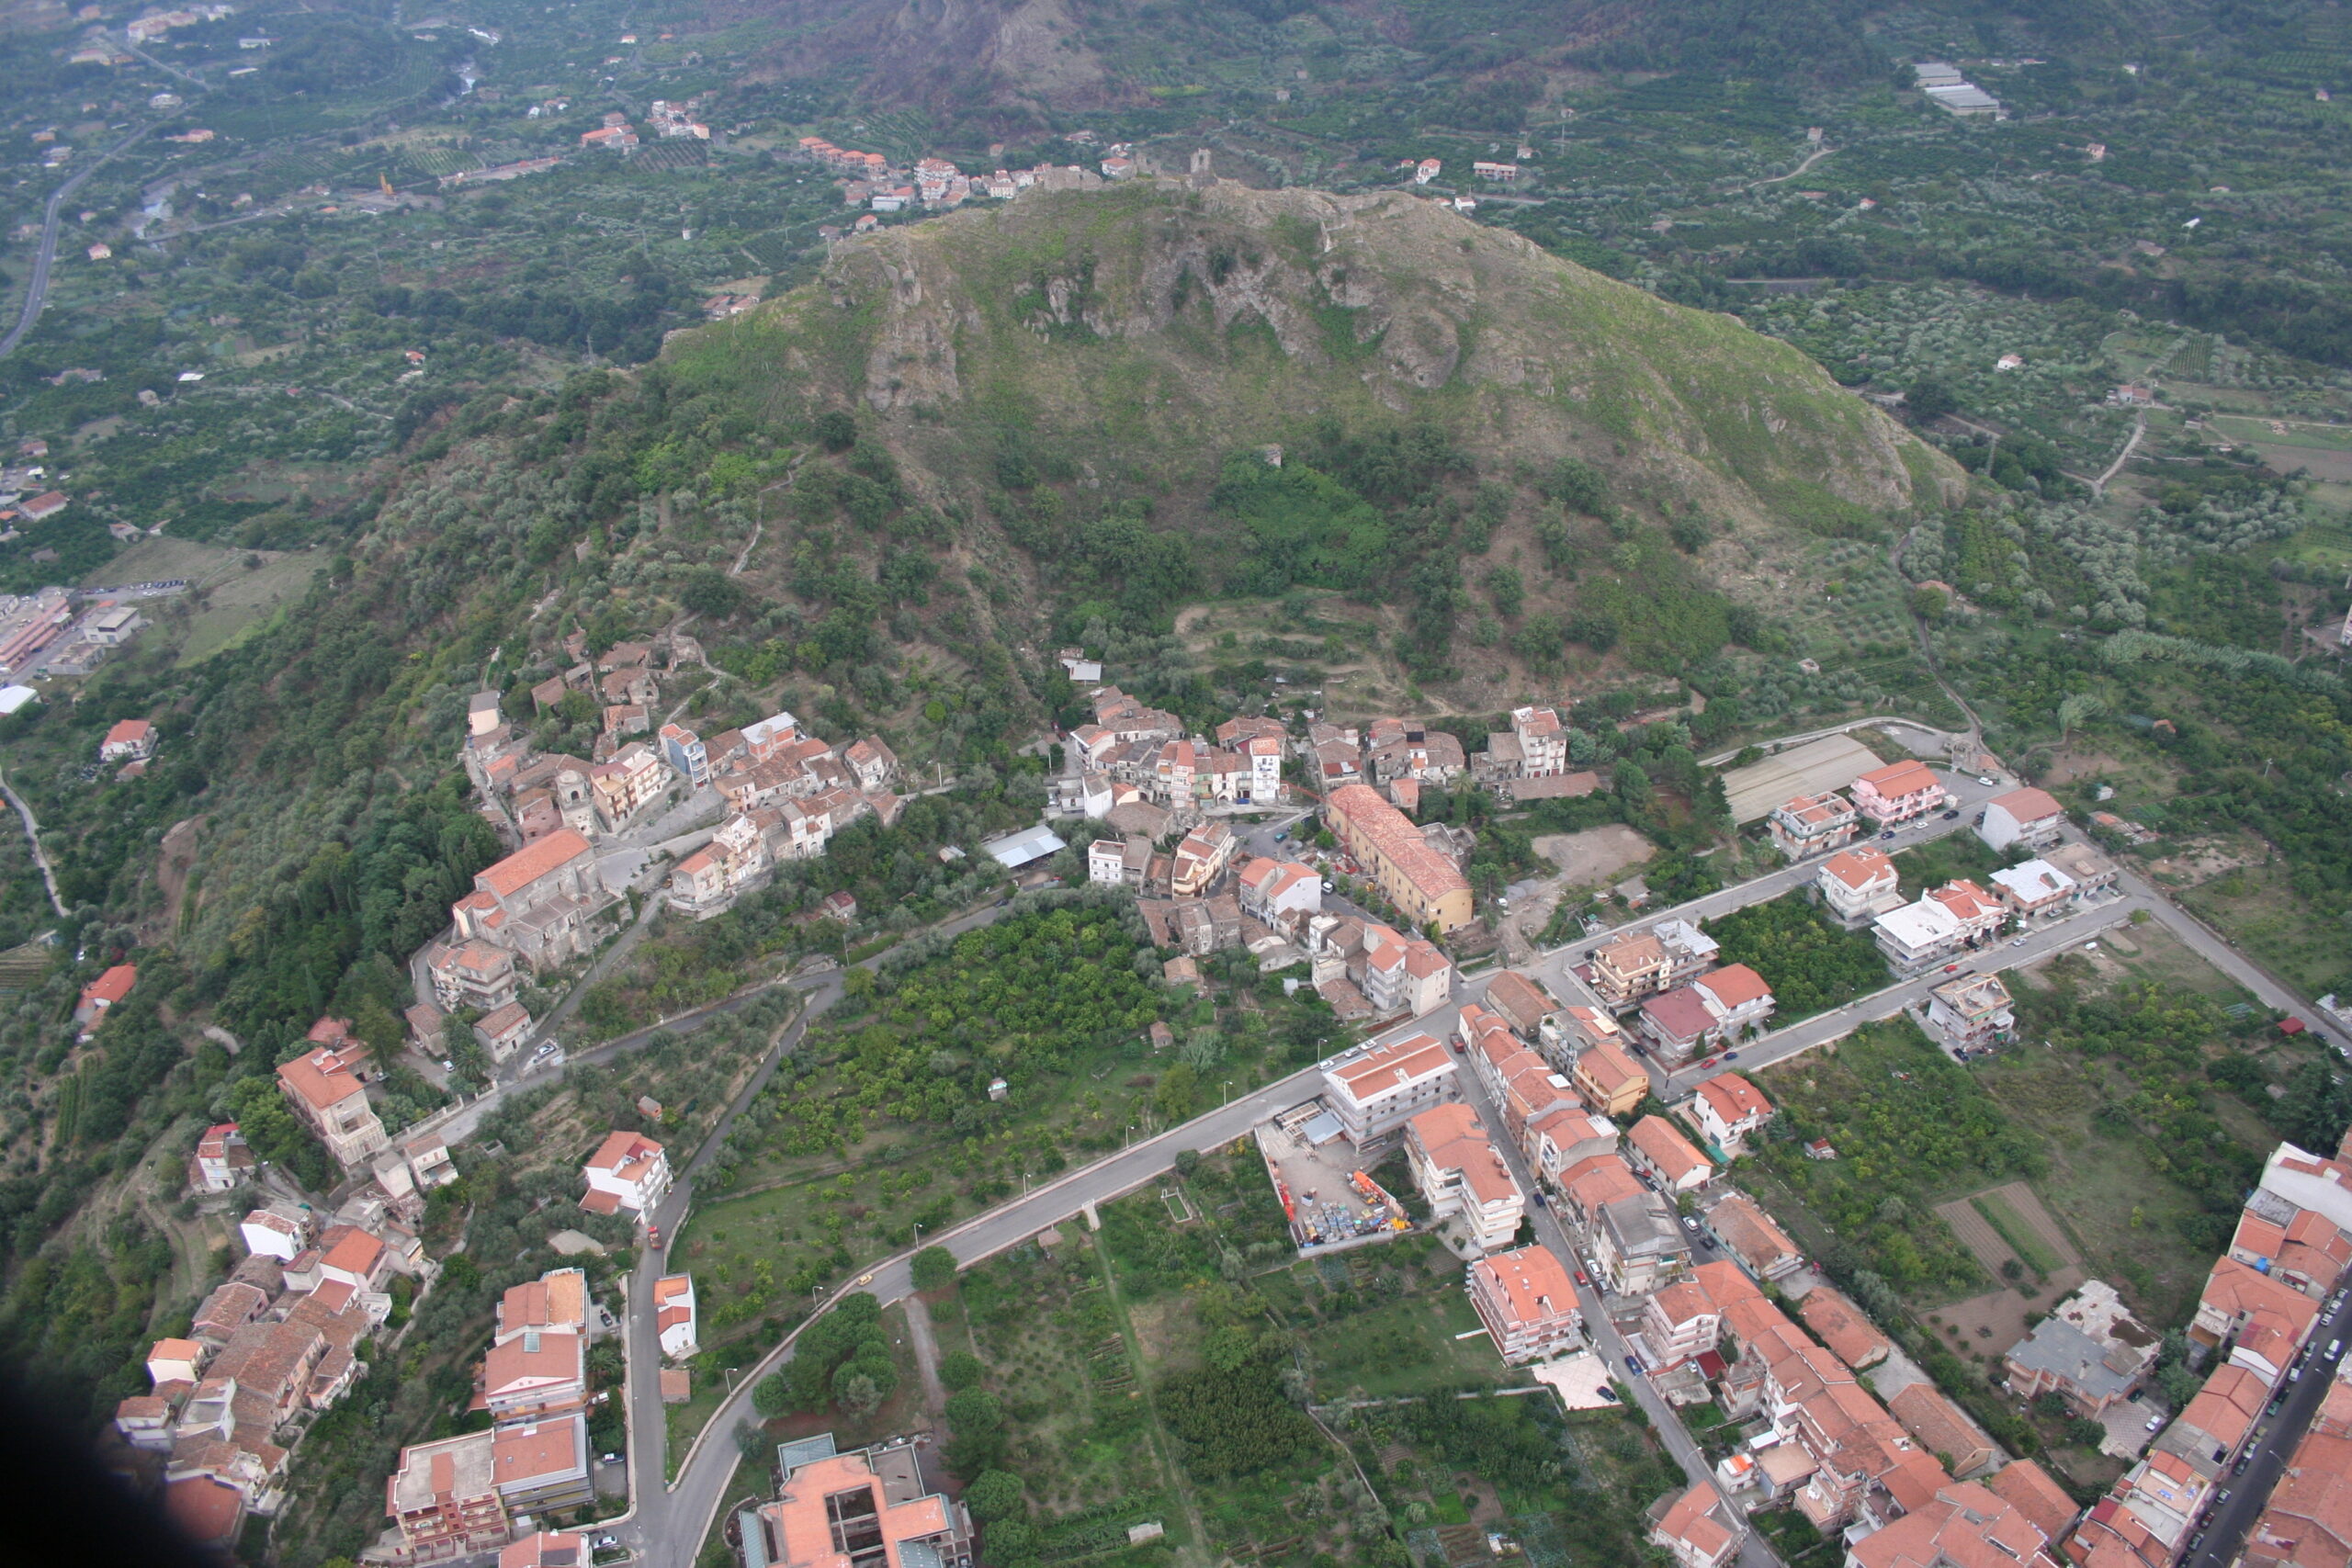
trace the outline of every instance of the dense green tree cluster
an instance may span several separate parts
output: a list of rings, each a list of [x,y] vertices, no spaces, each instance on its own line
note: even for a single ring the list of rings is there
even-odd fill
[[[1749,906],[1707,922],[1707,933],[1720,944],[1719,961],[1748,964],[1763,977],[1775,997],[1774,1028],[1808,1018],[1887,985],[1889,976],[1883,956],[1867,932],[1846,931],[1803,897],[1793,896]]]

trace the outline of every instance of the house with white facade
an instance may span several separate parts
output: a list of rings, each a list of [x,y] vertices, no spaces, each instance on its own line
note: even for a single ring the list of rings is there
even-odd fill
[[[611,1133],[582,1169],[588,1189],[581,1206],[600,1213],[626,1213],[643,1218],[658,1205],[670,1189],[673,1174],[662,1145],[637,1132],[616,1131]]]
[[[1987,803],[1974,829],[1983,841],[1998,852],[2019,846],[2041,852],[2057,844],[2067,819],[2060,802],[2042,789],[2027,787],[1996,796]]]

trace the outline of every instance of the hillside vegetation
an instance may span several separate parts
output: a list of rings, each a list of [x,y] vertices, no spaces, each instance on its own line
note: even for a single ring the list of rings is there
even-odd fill
[[[1049,443],[1090,484],[1202,511],[1221,462],[1237,446],[1300,438],[1317,424],[1431,423],[1473,457],[1498,468],[1587,457],[1639,497],[1741,521],[1832,525],[1852,508],[1882,513],[1960,499],[1963,476],[1800,353],[1724,317],[1677,307],[1421,199],[1148,181],[1125,189],[1045,194],[844,243],[818,282],[742,320],[679,339],[666,358],[681,376],[775,423],[791,425],[831,405],[859,404],[880,418],[888,445],[946,498],[999,483],[1003,444],[1026,437]]]

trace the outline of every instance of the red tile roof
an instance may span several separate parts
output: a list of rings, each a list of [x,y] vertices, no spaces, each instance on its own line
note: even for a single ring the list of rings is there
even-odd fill
[[[135,965],[126,964],[111,966],[83,990],[81,999],[84,1006],[100,1005],[110,1006],[122,1000],[135,984],[138,972]]]
[[[1732,964],[1709,972],[1694,982],[1716,998],[1719,1004],[1727,1010],[1771,998],[1771,991],[1760,975],[1745,964]]]
[[[514,896],[527,886],[590,851],[588,840],[576,830],[566,827],[497,862],[478,875],[501,898]]]

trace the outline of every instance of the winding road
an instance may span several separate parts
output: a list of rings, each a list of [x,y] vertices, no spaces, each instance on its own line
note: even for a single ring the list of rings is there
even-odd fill
[[[142,128],[73,175],[51,194],[45,207],[42,231],[29,273],[27,297],[17,325],[0,339],[0,358],[13,352],[34,327],[44,309],[64,201],[102,167],[145,137],[153,128]]]
[[[63,904],[54,871],[39,841],[39,824],[28,804],[5,783],[5,775],[0,775],[0,792],[20,818],[32,856],[43,878],[52,908],[59,918],[70,918],[67,907]]]

